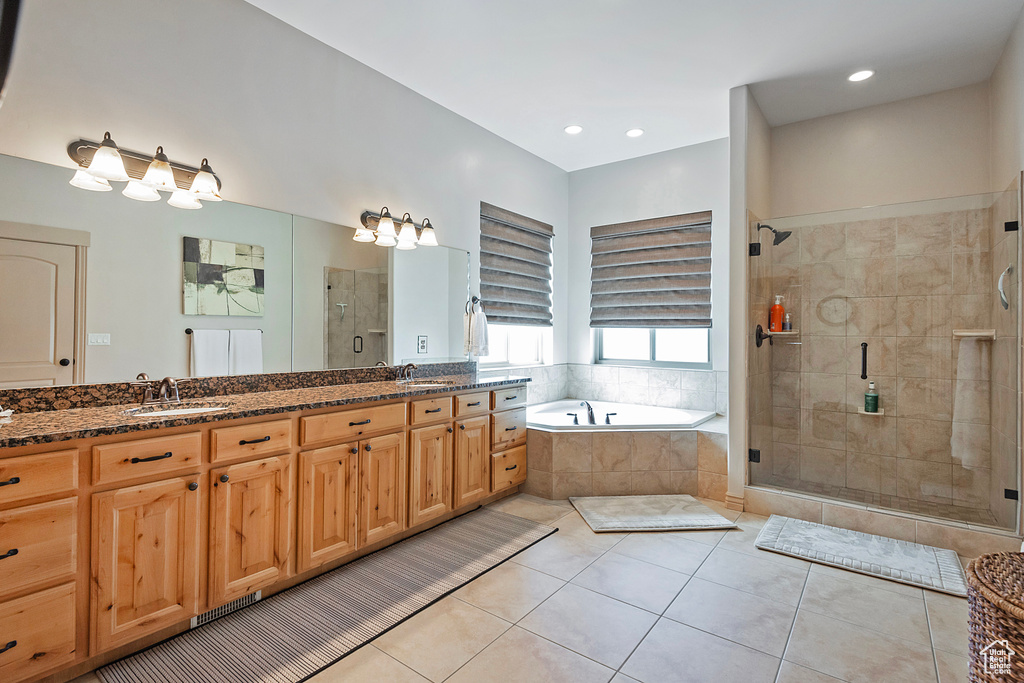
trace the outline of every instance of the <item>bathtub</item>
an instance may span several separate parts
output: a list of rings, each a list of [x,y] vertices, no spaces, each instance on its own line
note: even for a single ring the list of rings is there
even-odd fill
[[[597,425],[588,424],[586,407],[580,405],[581,401],[577,399],[566,399],[527,407],[527,428],[548,431],[636,430],[667,430],[692,429],[716,416],[715,412],[646,406],[598,401],[590,401]],[[573,417],[567,413],[577,413],[579,425],[573,425]]]

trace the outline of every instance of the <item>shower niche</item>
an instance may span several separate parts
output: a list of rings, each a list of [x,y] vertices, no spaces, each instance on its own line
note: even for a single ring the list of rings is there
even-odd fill
[[[982,526],[1015,529],[1017,516],[1019,444],[1021,299],[1020,190],[1016,182],[1006,192],[792,217],[749,218],[751,248],[749,289],[749,396],[750,446],[761,451],[760,461],[749,463],[749,484],[796,491]],[[756,325],[767,331],[769,308],[780,293],[792,318],[792,334],[773,334],[772,344],[755,344]],[[864,412],[864,395],[870,380],[878,387],[880,412]]]

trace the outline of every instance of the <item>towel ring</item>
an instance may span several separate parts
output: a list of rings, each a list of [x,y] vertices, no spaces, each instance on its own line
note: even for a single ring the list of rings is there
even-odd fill
[[[467,301],[465,308],[465,312],[468,314],[475,310],[475,305],[483,302],[477,295],[473,295],[469,301]]]

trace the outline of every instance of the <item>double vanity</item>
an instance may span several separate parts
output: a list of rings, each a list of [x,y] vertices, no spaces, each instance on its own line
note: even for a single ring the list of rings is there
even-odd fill
[[[19,413],[0,430],[0,680],[15,682],[56,674],[59,681],[128,654],[188,628],[192,618],[260,591],[265,597],[514,491],[526,479],[525,379],[482,380],[469,373],[406,382],[374,381],[189,397],[182,404],[134,410],[125,404],[89,406]]]

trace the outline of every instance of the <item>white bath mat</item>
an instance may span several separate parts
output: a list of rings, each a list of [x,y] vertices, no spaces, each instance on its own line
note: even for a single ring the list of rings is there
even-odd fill
[[[805,559],[822,564],[960,596],[967,596],[965,576],[957,554],[953,551],[776,515],[771,515],[754,543],[757,548]]]
[[[568,499],[595,532],[698,530],[736,528],[736,524],[718,514],[689,495],[636,495],[628,496],[574,497]]]

